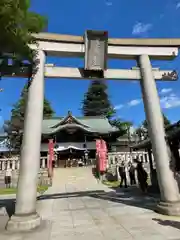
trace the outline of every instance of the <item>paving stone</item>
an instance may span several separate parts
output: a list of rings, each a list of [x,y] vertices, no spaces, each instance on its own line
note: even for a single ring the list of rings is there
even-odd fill
[[[76,232],[76,236],[80,239],[93,240],[91,239],[96,240],[100,240],[98,239],[102,240],[105,239],[102,237],[104,237],[102,233],[97,231],[90,231],[92,232],[88,231],[83,231],[85,232],[81,233]]]
[[[101,231],[105,239],[113,240],[124,239],[122,240],[127,239],[133,239],[132,235],[127,231],[123,228],[119,227],[121,226],[114,228],[116,227],[112,227],[112,228],[107,226],[106,228],[104,227],[101,228]]]
[[[71,169],[55,169],[53,183],[46,193],[37,203],[37,208],[42,218],[48,220],[47,226],[42,229],[42,227],[37,231],[32,232],[28,234],[19,234],[9,235],[0,233],[0,239],[5,240],[64,240],[136,240],[180,240],[180,220],[171,218],[171,222],[167,222],[168,217],[164,217],[154,212],[149,208],[154,205],[155,200],[152,198],[141,196],[136,189],[129,189],[126,192],[124,189],[118,190],[118,194],[114,191],[96,181],[93,176],[90,168],[73,168]]]
[[[162,226],[156,223],[154,224],[156,224],[154,228],[155,228],[157,232],[158,232],[165,237],[169,236],[168,240],[169,239],[175,240],[180,239],[180,229],[177,229],[173,227],[169,226]]]
[[[67,227],[61,228],[63,227],[55,228],[57,227],[52,227],[51,233],[51,237],[55,237],[60,235],[65,236],[70,236],[75,235],[75,232],[73,227],[69,228],[71,227]]]

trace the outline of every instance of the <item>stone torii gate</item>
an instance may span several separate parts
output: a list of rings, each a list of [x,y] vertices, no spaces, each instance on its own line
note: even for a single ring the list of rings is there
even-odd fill
[[[158,69],[152,69],[150,59],[161,59],[159,60],[174,59],[178,54],[178,48],[180,45],[180,39],[108,39],[106,32],[99,32],[87,31],[84,38],[80,36],[61,35],[48,33],[41,33],[35,36],[38,42],[38,46],[32,46],[32,48],[37,48],[39,62],[38,69],[33,78],[29,89],[28,100],[25,117],[23,141],[21,151],[20,168],[15,213],[8,222],[6,228],[12,231],[23,231],[32,229],[40,225],[41,221],[41,217],[36,213],[37,177],[39,171],[40,161],[41,130],[42,126],[43,114],[44,84],[44,77],[63,78],[86,79],[92,78],[93,79],[98,78],[121,80],[140,80],[141,87],[146,116],[148,123],[153,152],[156,164],[158,180],[160,186],[161,200],[157,207],[159,212],[170,215],[180,215],[179,191],[172,172],[169,168],[169,154],[165,139],[164,127],[158,94],[156,87],[155,79],[163,81],[170,81],[178,79],[175,71],[161,71]],[[46,55],[65,57],[85,57],[85,69],[73,68],[63,68],[46,65]],[[106,58],[127,59],[136,59],[138,63],[139,68],[134,68],[130,70],[110,69],[106,68]],[[16,75],[25,77],[25,73],[20,71]]]

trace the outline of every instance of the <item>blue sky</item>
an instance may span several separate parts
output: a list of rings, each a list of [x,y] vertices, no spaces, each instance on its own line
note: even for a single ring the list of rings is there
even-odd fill
[[[50,1],[38,0],[32,0],[32,9],[48,17],[48,31],[56,33],[78,35],[83,35],[86,29],[92,29],[107,30],[110,37],[128,38],[135,37],[139,38],[146,37],[180,37],[180,1],[172,0],[153,0],[149,1],[139,0],[78,0],[74,1],[70,0],[56,0]],[[74,115],[81,115],[80,108],[84,93],[88,90],[89,81],[83,80],[79,81],[71,80],[46,79],[45,84],[45,95],[51,103],[56,112],[57,116],[62,116],[66,115],[68,110],[72,111]],[[132,121],[137,127],[145,117],[143,105],[141,98],[141,94],[140,87],[138,82],[119,81],[108,81],[110,99],[117,110],[117,115],[123,119]],[[158,82],[157,85],[161,100],[161,104],[164,112],[172,122],[180,120],[180,81],[169,83],[171,82],[162,83]],[[5,90],[0,93],[1,113],[0,122],[9,118],[12,106],[18,99],[23,86],[27,80],[25,79],[14,79],[3,78],[0,82],[0,87]],[[46,61],[61,66],[73,66],[71,67],[83,66],[83,61],[79,59],[71,59],[49,58]],[[157,61],[153,62],[153,66],[160,67],[166,69],[173,69],[180,70],[180,57],[178,57],[172,62],[165,61],[161,62]],[[109,68],[129,68],[136,65],[135,61],[117,60],[109,61]]]

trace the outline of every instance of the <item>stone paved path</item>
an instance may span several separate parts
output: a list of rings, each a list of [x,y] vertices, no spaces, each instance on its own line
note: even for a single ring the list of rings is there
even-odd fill
[[[19,234],[8,237],[8,240],[35,240],[39,239],[46,240],[79,240],[83,239],[88,240],[120,240],[118,239],[127,240],[137,239],[140,240],[176,240],[180,239],[180,218],[165,217],[157,214],[150,210],[155,204],[155,200],[153,198],[141,196],[137,189],[129,189],[123,192],[122,190],[117,193],[113,190],[97,182],[92,176],[91,169],[89,168],[75,168],[71,169],[61,169],[55,170],[54,181],[52,186],[45,195],[41,196],[37,204],[38,210],[44,221],[44,225],[34,233],[30,233],[23,236]],[[4,239],[0,235],[0,239]]]

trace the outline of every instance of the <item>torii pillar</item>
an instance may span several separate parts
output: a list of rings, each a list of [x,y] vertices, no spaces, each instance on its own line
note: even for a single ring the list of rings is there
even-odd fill
[[[139,64],[141,71],[142,76],[141,83],[142,94],[145,108],[146,117],[148,124],[148,129],[150,136],[154,158],[156,163],[156,168],[159,186],[160,186],[161,200],[157,207],[157,211],[165,215],[178,216],[180,215],[180,196],[178,186],[169,165],[170,163],[170,156],[165,138],[164,124],[160,104],[160,102],[153,74],[150,60],[148,55],[143,55],[139,57]]]
[[[39,63],[37,67],[37,71],[33,77],[28,93],[28,98],[24,126],[23,142],[22,144],[20,162],[20,170],[18,182],[18,188],[16,200],[15,213],[10,219],[7,224],[6,229],[12,231],[25,231],[33,229],[40,225],[41,221],[41,218],[36,211],[37,186],[40,163],[41,134],[43,115],[44,91],[44,74],[45,58],[45,54],[42,50],[38,50],[37,56]]]

